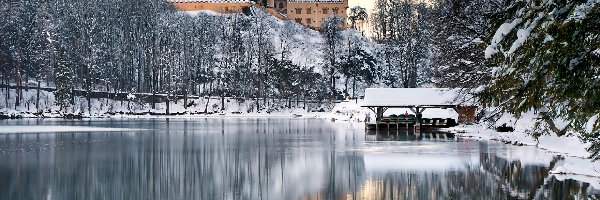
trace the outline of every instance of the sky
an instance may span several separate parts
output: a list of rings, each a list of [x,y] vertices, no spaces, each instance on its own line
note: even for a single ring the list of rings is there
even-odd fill
[[[374,8],[374,3],[375,5],[376,0],[349,0],[348,4],[349,3],[348,7],[351,8],[356,6],[360,6],[367,9],[367,13],[369,14],[369,17],[371,13]],[[367,22],[367,24],[364,25],[363,34],[365,34],[368,38],[371,34],[370,29],[370,27]]]
[[[367,10],[369,13],[374,7],[375,1],[377,0],[349,0],[349,7],[351,8],[355,6],[360,6],[368,9]]]

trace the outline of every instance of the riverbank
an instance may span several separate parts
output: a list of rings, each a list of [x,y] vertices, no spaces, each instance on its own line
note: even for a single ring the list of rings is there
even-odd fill
[[[586,149],[591,145],[581,140],[577,134],[573,133],[569,135],[560,137],[553,134],[545,134],[540,136],[537,140],[530,135],[523,131],[505,132],[498,132],[483,124],[476,124],[472,125],[463,125],[442,130],[457,134],[458,137],[480,140],[494,141],[521,146],[533,146],[546,151],[550,154],[559,157],[559,160],[552,169],[551,173],[556,174],[557,178],[570,179],[586,182],[597,185],[600,189],[600,163],[589,159],[590,154]]]
[[[126,98],[117,99],[113,98],[93,98],[88,102],[87,98],[80,96],[74,97],[70,105],[62,108],[56,104],[54,93],[41,90],[38,97],[37,89],[23,90],[22,98],[19,106],[15,106],[15,90],[11,89],[7,97],[6,90],[0,90],[0,96],[5,98],[0,98],[0,118],[76,118],[109,118],[116,117],[120,118],[171,117],[196,117],[219,116],[250,116],[254,117],[271,116],[282,116],[295,117],[308,115],[315,116],[330,111],[334,104],[328,101],[316,101],[297,99],[248,99],[228,97],[211,97],[191,98],[186,101],[181,98],[175,101],[165,102],[164,95],[156,95],[164,101],[153,103],[147,99],[134,94],[128,94]]]
[[[577,133],[570,133],[565,136],[558,137],[554,134],[545,134],[540,136],[537,140],[527,133],[533,129],[535,116],[530,115],[520,118],[522,119],[506,118],[502,119],[491,126],[485,123],[469,125],[462,125],[455,127],[441,130],[454,133],[459,137],[480,140],[493,141],[520,146],[524,145],[537,147],[548,152],[549,157],[545,161],[557,156],[560,158],[551,171],[557,178],[577,180],[594,184],[596,188],[600,188],[600,163],[589,159],[590,153],[586,150],[591,144],[582,141]],[[324,118],[363,123],[366,115],[372,112],[366,108],[360,107],[360,103],[350,102],[343,102],[335,105],[331,112],[320,117]],[[456,118],[457,114],[453,110],[431,109],[423,114],[439,117],[445,117]],[[494,127],[499,123],[508,123],[515,128],[515,132],[497,132]],[[394,114],[406,112],[401,109],[391,110]],[[533,157],[528,160],[543,159]],[[521,155],[524,156],[533,156],[531,155]]]

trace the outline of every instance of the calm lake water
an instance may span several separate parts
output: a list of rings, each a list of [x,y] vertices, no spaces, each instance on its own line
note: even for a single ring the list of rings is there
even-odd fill
[[[82,126],[145,129],[113,132],[106,131],[82,132],[78,131],[57,133],[49,129],[42,133],[12,134],[0,134],[0,199],[273,199],[565,199],[600,198],[600,191],[589,184],[568,179],[561,179],[547,173],[558,158],[534,147],[521,147],[492,142],[458,139],[446,134],[382,132],[368,136],[360,125],[316,119],[266,119],[203,118],[199,119],[151,119],[61,120],[50,119],[38,120],[0,120],[0,127],[9,125],[46,126]]]

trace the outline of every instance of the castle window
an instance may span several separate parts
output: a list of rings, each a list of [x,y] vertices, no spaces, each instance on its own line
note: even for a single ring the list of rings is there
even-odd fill
[[[306,24],[309,25],[312,23],[312,19],[311,18],[307,18],[306,20]]]
[[[307,14],[312,14],[312,8],[308,8],[307,10]]]
[[[333,13],[337,15],[339,11],[339,8],[334,8],[332,9]]]
[[[279,4],[279,8],[282,8],[282,10],[285,6],[283,2],[280,2]]]
[[[296,8],[296,14],[301,14],[302,10],[301,8]]]
[[[302,23],[302,19],[301,18],[297,18],[294,20],[298,23]]]
[[[323,8],[323,14],[328,14],[328,10],[330,9],[326,8]]]

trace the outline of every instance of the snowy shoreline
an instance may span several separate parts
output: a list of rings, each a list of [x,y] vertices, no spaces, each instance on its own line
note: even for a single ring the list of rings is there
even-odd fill
[[[586,149],[590,144],[584,142],[575,134],[559,137],[553,134],[547,134],[540,136],[537,141],[530,135],[526,133],[526,130],[531,128],[532,121],[528,118],[510,119],[507,121],[499,121],[503,123],[512,121],[511,125],[515,126],[516,130],[515,132],[500,133],[495,130],[491,129],[484,124],[465,125],[439,130],[457,134],[458,137],[469,139],[503,143],[520,146],[533,146],[546,152],[549,157],[560,156],[550,173],[558,178],[567,179],[572,179],[589,183],[596,188],[600,188],[600,162],[595,162],[590,158],[590,154]],[[329,114],[322,115],[322,118],[330,119],[335,118],[336,120],[347,121],[351,123],[363,123],[360,117],[371,113],[368,109],[360,107],[360,105],[353,102],[344,102],[336,105]],[[457,117],[444,110],[439,109],[437,110],[431,110],[433,115],[446,117]],[[390,111],[401,113],[405,111],[400,109]]]
[[[556,156],[560,156],[560,160],[556,164],[550,173],[568,179],[572,179],[589,182],[600,188],[600,180],[595,180],[600,178],[600,164],[589,159],[590,153],[585,150],[589,145],[581,141],[578,137],[574,135],[559,137],[552,135],[542,135],[537,141],[521,129],[519,129],[515,132],[499,133],[482,124],[476,124],[472,125],[464,125],[440,130],[456,134],[458,137],[477,140],[483,140],[493,142],[499,142],[507,144],[533,146],[545,151],[550,155]],[[358,124],[363,124],[365,116],[370,114],[370,110],[360,107],[360,103],[350,102],[337,103],[330,112],[309,112],[297,110],[287,110],[282,112],[262,113],[244,113],[240,114],[232,113],[165,115],[141,115],[119,114],[99,116],[90,116],[83,119],[87,120],[115,119],[174,118],[255,118],[276,118],[305,119],[314,118]],[[441,110],[434,113],[450,117],[445,111]],[[23,116],[26,118],[40,118],[36,116]],[[405,112],[402,110],[398,110],[394,112]],[[54,118],[60,118],[59,115]]]
[[[463,125],[457,127],[442,129],[441,130],[454,133],[459,137],[463,138],[496,142],[520,146],[533,146],[546,152],[550,155],[559,156],[559,160],[555,163],[554,167],[550,172],[551,174],[562,177],[564,179],[572,179],[587,182],[596,186],[596,188],[600,188],[600,163],[590,159],[590,153],[585,150],[589,145],[580,140],[577,136],[573,135],[558,137],[554,135],[543,135],[539,137],[537,141],[531,136],[523,132],[499,132],[490,129],[481,124]]]

